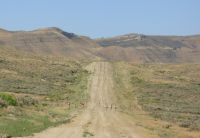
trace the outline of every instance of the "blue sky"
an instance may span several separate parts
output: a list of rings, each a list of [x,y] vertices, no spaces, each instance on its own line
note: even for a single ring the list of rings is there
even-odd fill
[[[99,37],[105,37],[119,35],[129,33],[139,33],[157,35],[185,35],[200,34],[200,0],[1,0],[0,7],[0,28],[11,30],[29,30],[46,27],[56,26],[66,31],[89,36],[94,38]]]

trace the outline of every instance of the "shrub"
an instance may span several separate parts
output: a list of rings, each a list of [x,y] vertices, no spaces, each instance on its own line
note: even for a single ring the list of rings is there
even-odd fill
[[[0,93],[0,98],[4,101],[9,105],[16,106],[17,105],[17,101],[15,97],[13,95],[2,93]]]
[[[5,107],[6,105],[5,101],[0,98],[0,107]]]
[[[25,96],[18,98],[17,102],[18,100],[18,105],[23,106],[24,105],[28,106],[35,105],[39,102],[38,101],[31,97],[26,95],[27,96]]]

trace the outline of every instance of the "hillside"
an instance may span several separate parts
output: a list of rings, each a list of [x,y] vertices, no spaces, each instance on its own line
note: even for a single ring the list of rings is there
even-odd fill
[[[100,51],[99,50],[100,56],[101,55],[107,59],[112,60],[122,60],[135,62],[139,62],[139,63],[143,62],[154,63],[154,62],[161,63],[182,63],[186,62],[199,63],[200,53],[200,36],[187,36],[183,37],[179,36],[149,36],[137,34],[127,34],[129,35],[124,35],[111,38],[107,38],[97,39],[96,42],[105,48]],[[111,52],[114,51],[116,52]]]
[[[76,35],[72,33],[68,33],[63,31],[58,28],[52,27],[53,28],[48,28],[40,29],[32,31],[8,31],[1,29],[0,32],[0,46],[3,47],[10,48],[16,50],[30,53],[38,55],[49,56],[64,56],[70,58],[95,58],[95,54],[93,54],[93,49],[99,46],[94,42],[94,41],[87,37],[81,36]]]
[[[121,61],[125,61],[137,63],[200,63],[199,59],[200,57],[200,36],[196,35],[197,36],[150,36],[138,34],[131,34],[119,36],[111,38],[103,38],[94,40],[90,38],[85,36],[81,36],[71,33],[66,32],[58,28],[53,27],[51,28],[46,28],[30,31],[8,31],[0,28],[0,48],[11,49],[17,51],[23,52],[34,55],[46,56],[61,57],[66,57],[70,59],[89,59],[96,60]]]
[[[88,74],[86,70],[84,69],[83,62],[69,60],[65,58],[55,57],[46,57],[27,54],[26,52],[17,51],[4,48],[0,47],[0,138],[5,137],[14,136],[20,136],[29,135],[35,132],[38,132],[52,126],[67,122],[71,119],[71,113],[80,109],[74,108],[74,105],[78,105],[81,101],[82,102],[86,100],[80,97],[86,97],[87,78]],[[66,105],[69,101],[73,106],[70,110]],[[8,136],[4,136],[3,134],[10,135]]]

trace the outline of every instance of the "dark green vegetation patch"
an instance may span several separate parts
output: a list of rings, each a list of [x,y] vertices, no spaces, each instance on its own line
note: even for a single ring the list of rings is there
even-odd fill
[[[15,97],[12,95],[4,93],[0,93],[0,99],[1,99],[3,103],[4,101],[6,105],[10,105],[15,106],[17,105],[17,101]]]

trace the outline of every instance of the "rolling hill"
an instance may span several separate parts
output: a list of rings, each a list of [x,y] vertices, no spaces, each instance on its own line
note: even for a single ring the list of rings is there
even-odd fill
[[[112,60],[122,60],[136,62],[155,63],[187,63],[185,62],[199,63],[200,53],[200,36],[196,35],[197,36],[149,36],[138,34],[127,34],[129,35],[124,35],[111,38],[107,38],[97,39],[96,42],[103,47],[105,48],[100,51],[101,55],[106,58]],[[114,52],[111,51],[116,51]]]
[[[68,33],[63,31],[58,28],[52,27],[53,28],[48,28],[40,29],[32,31],[8,31],[1,29],[0,32],[0,47],[2,47],[24,52],[31,54],[46,56],[64,56],[70,58],[96,58],[95,54],[93,54],[94,48],[99,47],[94,41],[87,37],[81,36],[76,35],[72,33]]]
[[[92,39],[88,37],[84,36],[80,36],[75,34],[66,32],[60,29],[55,27],[46,28],[29,31],[8,31],[0,28],[0,48],[9,49],[35,55],[46,56],[66,57],[72,59],[90,59],[95,60],[99,59],[111,61],[127,61],[137,63],[200,63],[199,59],[200,57],[200,35],[190,36],[150,36],[139,34],[130,34],[109,38]]]

